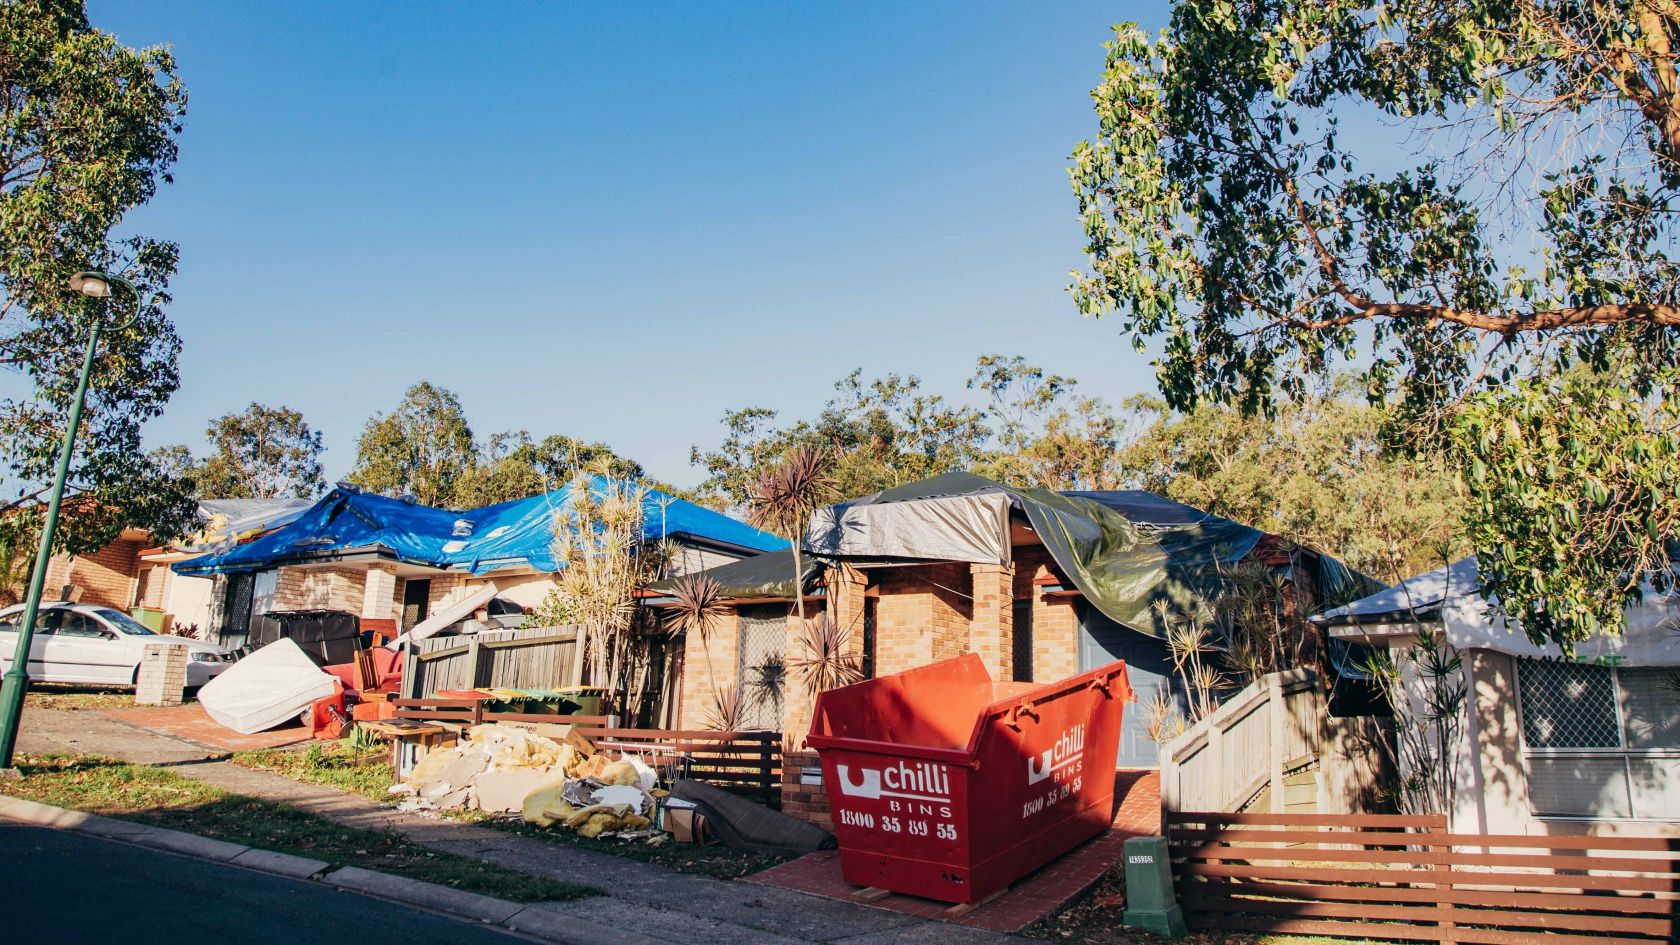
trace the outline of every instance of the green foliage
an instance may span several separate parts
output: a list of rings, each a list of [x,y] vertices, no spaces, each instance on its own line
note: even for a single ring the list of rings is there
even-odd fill
[[[602,893],[598,888],[533,876],[462,855],[431,850],[394,832],[344,826],[307,811],[267,800],[231,793],[166,769],[127,764],[91,756],[24,756],[18,757],[22,777],[7,781],[7,793],[52,805],[93,812],[241,844],[323,860],[335,866],[357,866],[516,901],[570,900]]]
[[[1394,738],[1375,739],[1375,747],[1386,756],[1384,767],[1394,773],[1393,781],[1384,787],[1401,812],[1412,814],[1451,814],[1455,802],[1459,753],[1468,689],[1463,677],[1461,655],[1438,635],[1428,633],[1403,650],[1371,649],[1363,668],[1380,689],[1393,710]]]
[[[865,385],[860,368],[836,384],[836,393],[816,419],[778,428],[776,411],[760,407],[745,408],[725,415],[726,438],[717,450],[704,453],[695,446],[690,461],[705,468],[709,476],[699,491],[728,508],[747,508],[756,472],[775,463],[799,445],[831,446],[836,457],[832,473],[843,495],[859,495],[971,464],[976,456],[974,444],[986,434],[976,410],[949,404],[943,397],[921,393],[921,379],[890,374]]]
[[[1466,398],[1490,397],[1472,415],[1583,362],[1617,379],[1635,400],[1673,399],[1680,354],[1680,268],[1671,257],[1680,171],[1680,96],[1673,92],[1680,10],[1634,0],[1595,4],[1517,0],[1179,0],[1168,29],[1153,39],[1131,23],[1116,28],[1094,100],[1099,134],[1074,150],[1070,172],[1090,262],[1071,287],[1082,313],[1117,316],[1139,350],[1158,350],[1158,380],[1168,405],[1186,410],[1206,401],[1263,413],[1310,394],[1314,380],[1355,364],[1373,401],[1392,405],[1393,448],[1473,454],[1477,444],[1454,441],[1476,422],[1454,420]],[[1609,554],[1579,553],[1549,572],[1524,555],[1533,580],[1487,575],[1517,613],[1544,615],[1544,633],[1569,639],[1597,625],[1620,626],[1599,589],[1639,582],[1620,568],[1636,562],[1666,572],[1667,554],[1647,555],[1632,530],[1606,519],[1581,543]],[[1504,466],[1514,479],[1480,481],[1465,524],[1486,561],[1502,558],[1498,488],[1526,492],[1527,467]],[[1627,456],[1663,450],[1664,419],[1645,411],[1602,448]],[[1412,166],[1377,175],[1361,165],[1377,151],[1387,164],[1411,146]],[[1388,141],[1342,130],[1354,115]],[[1672,488],[1659,502],[1680,503]]]
[[[320,456],[325,449],[321,433],[312,431],[299,412],[284,406],[273,408],[253,402],[244,412],[227,414],[211,421],[206,433],[215,451],[195,472],[200,498],[313,498],[325,485]]]
[[[37,517],[49,488],[92,320],[130,325],[103,334],[69,481],[73,494],[58,533],[62,549],[80,553],[101,547],[127,526],[150,528],[159,538],[177,537],[193,523],[190,490],[142,454],[140,427],[161,412],[178,385],[179,338],[164,311],[178,256],[176,245],[138,235],[113,243],[110,233],[127,212],[151,199],[173,163],[187,97],[167,48],[128,49],[109,34],[91,28],[80,0],[12,0],[0,4],[0,240],[0,365],[22,375],[27,391],[21,397],[0,399],[0,478],[8,492],[0,514]],[[72,273],[91,268],[121,273],[138,289],[140,302],[125,293],[104,301],[70,296],[64,289]]]
[[[481,449],[456,394],[423,380],[409,389],[398,409],[389,415],[377,414],[369,420],[357,444],[357,459],[348,481],[365,489],[387,495],[411,494],[422,504],[464,509],[518,499],[557,489],[580,474],[591,473],[630,481],[684,498],[684,492],[647,477],[641,464],[613,452],[608,446],[554,434],[536,442],[526,431],[495,434]]]
[[[831,467],[835,498],[849,498],[951,470],[968,470],[1014,485],[1055,489],[1144,489],[1289,538],[1340,558],[1359,571],[1392,582],[1440,565],[1442,553],[1464,549],[1458,539],[1465,492],[1439,457],[1408,457],[1383,448],[1390,412],[1361,402],[1347,379],[1275,406],[1272,417],[1246,415],[1234,406],[1204,403],[1185,414],[1172,411],[1160,401],[1139,397],[1114,408],[1099,400],[1078,396],[1076,383],[1014,357],[982,356],[967,388],[985,396],[971,405],[920,392],[920,381],[890,377],[870,385],[875,390],[916,391],[915,397],[947,416],[963,415],[962,436],[929,453],[904,446],[930,434],[912,427],[910,411],[883,410],[858,413],[832,400],[819,419],[775,428],[773,412],[756,409],[729,414],[727,439],[715,453],[694,453],[711,474],[700,490],[726,506],[751,507],[755,483],[784,456],[769,447],[838,444]],[[855,372],[840,384],[842,391],[864,389]]]
[[[776,411],[756,406],[725,414],[725,440],[713,452],[691,449],[691,461],[708,472],[698,494],[725,509],[747,509],[759,474],[802,445],[831,450],[830,474],[839,497],[853,497],[955,470],[969,470],[1015,484],[1064,488],[1114,488],[1120,477],[1113,450],[1125,434],[1125,422],[1099,399],[1075,397],[1073,379],[1048,374],[1017,356],[981,356],[967,388],[985,393],[986,400],[973,406],[924,392],[921,379],[893,374],[865,383],[860,369],[843,378],[817,418],[778,427]]]
[[[470,479],[477,457],[477,447],[457,395],[423,380],[410,388],[396,410],[389,414],[377,414],[368,421],[357,443],[357,460],[348,480],[363,489],[387,495],[412,495],[420,504],[448,507],[457,503],[462,485]]]
[[[1477,394],[1458,412],[1451,442],[1470,494],[1469,538],[1479,551],[1479,569],[1488,594],[1498,597],[1536,643],[1551,638],[1565,647],[1599,629],[1619,630],[1624,609],[1642,599],[1641,583],[1647,581],[1662,593],[1675,585],[1670,568],[1680,517],[1680,402],[1666,398],[1640,398],[1616,377],[1578,370],[1562,377],[1521,382],[1510,389]]]
[[[1162,404],[1137,399],[1129,405],[1141,415],[1154,417],[1137,437],[1124,445],[1119,456],[1133,484],[1184,503],[1272,532],[1338,557],[1358,571],[1391,583],[1440,565],[1443,555],[1463,550],[1458,534],[1465,501],[1455,476],[1439,462],[1393,454],[1382,447],[1385,411],[1364,404],[1345,391],[1279,404],[1271,418],[1244,414],[1234,407],[1203,403],[1187,414],[1169,414]]]

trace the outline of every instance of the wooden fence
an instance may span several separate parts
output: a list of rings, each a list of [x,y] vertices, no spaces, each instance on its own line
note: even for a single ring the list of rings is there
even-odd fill
[[[552,713],[530,713],[487,711],[483,701],[470,699],[400,698],[394,701],[398,718],[416,722],[426,722],[465,727],[502,722],[527,722],[594,727],[609,725],[614,722],[611,716],[560,715]]]
[[[1631,837],[1454,835],[1447,832],[1445,818],[1385,815],[1301,815],[1177,812],[1167,814],[1169,841],[1180,899],[1190,927],[1384,940],[1509,945],[1643,945],[1680,940],[1680,839]]]
[[[1382,753],[1374,748],[1382,736],[1378,721],[1370,718],[1331,718],[1318,675],[1306,667],[1268,674],[1230,697],[1188,730],[1163,746],[1161,753],[1161,789],[1163,810],[1239,811],[1251,808],[1279,813],[1352,813],[1371,809],[1377,797]]]
[[[577,730],[601,748],[634,752],[663,767],[667,776],[711,783],[740,795],[758,800],[773,808],[780,809],[783,750],[781,733],[772,731],[687,731],[619,728],[585,728]]]
[[[469,689],[484,686],[550,689],[579,684],[578,626],[492,631],[463,635],[437,636],[413,642],[408,651],[402,694],[405,698],[428,698],[442,690]]]

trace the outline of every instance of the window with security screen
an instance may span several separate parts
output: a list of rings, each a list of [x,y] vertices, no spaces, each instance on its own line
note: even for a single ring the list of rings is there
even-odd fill
[[[1529,748],[1597,748],[1612,749],[1621,747],[1615,692],[1614,672],[1612,668],[1542,660],[1520,660],[1518,671],[1523,703],[1522,719],[1525,739]]]
[[[1618,668],[1550,660],[1518,659],[1517,664],[1518,697],[1532,807],[1538,816],[1680,820],[1680,696],[1674,691],[1672,668]]]
[[[772,730],[779,727],[789,682],[785,661],[789,609],[784,605],[741,607],[739,614],[738,676],[743,704],[740,727],[747,730]]]

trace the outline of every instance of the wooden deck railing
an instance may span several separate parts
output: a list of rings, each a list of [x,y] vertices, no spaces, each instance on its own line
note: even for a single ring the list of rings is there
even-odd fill
[[[1375,718],[1331,718],[1319,676],[1305,667],[1266,675],[1230,697],[1191,728],[1161,747],[1161,788],[1163,811],[1191,810],[1236,812],[1250,808],[1259,799],[1270,812],[1351,813],[1370,809],[1378,793],[1382,753],[1374,748],[1382,734]],[[1301,773],[1309,781],[1297,791],[1285,786],[1293,774]],[[1298,805],[1289,800],[1291,793],[1305,795]]]
[[[614,717],[486,711],[482,700],[462,699],[396,699],[397,718],[465,727],[503,722],[543,723],[574,726],[573,731],[591,740],[598,748],[638,753],[670,777],[696,780],[714,784],[779,809],[783,757],[781,732],[768,731],[683,731],[615,727]]]
[[[1236,814],[1224,812],[1169,812],[1168,833],[1180,899],[1190,927],[1384,940],[1509,945],[1641,945],[1680,940],[1680,838],[1450,834],[1442,816]]]

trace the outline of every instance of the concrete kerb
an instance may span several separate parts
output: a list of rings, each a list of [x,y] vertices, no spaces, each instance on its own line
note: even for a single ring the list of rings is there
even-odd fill
[[[332,886],[475,920],[486,924],[501,925],[527,906],[523,903],[517,903],[443,886],[355,867],[343,867],[321,877],[321,881]]]
[[[560,928],[543,913],[534,913],[519,923],[509,921],[532,910],[531,904],[504,900],[356,867],[344,867],[328,872],[331,865],[323,861],[216,840],[176,830],[119,820],[0,794],[0,819],[78,832],[235,866],[322,884],[468,920],[502,927],[522,935],[573,945],[653,942],[644,938],[629,938],[602,927],[587,928],[573,917],[568,928]]]

